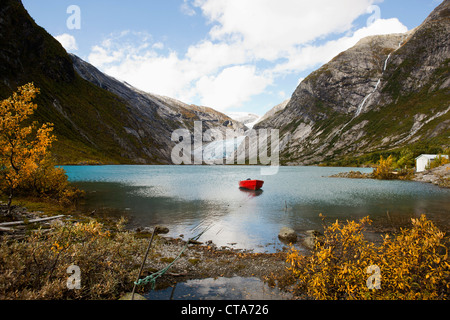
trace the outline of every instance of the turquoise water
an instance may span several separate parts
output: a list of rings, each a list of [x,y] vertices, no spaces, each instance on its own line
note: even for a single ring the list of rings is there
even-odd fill
[[[129,219],[131,227],[151,227],[158,224],[167,226],[170,230],[169,236],[177,237],[181,235],[186,239],[206,229],[199,241],[213,241],[216,245],[245,249],[252,249],[256,252],[273,251],[284,245],[276,237],[281,227],[288,226],[300,233],[307,230],[321,228],[320,212],[332,221],[336,219],[358,219],[368,215],[373,219],[375,224],[387,224],[391,222],[408,222],[411,217],[416,217],[423,213],[444,225],[449,225],[450,209],[450,190],[442,189],[432,185],[414,182],[328,178],[333,174],[354,170],[370,173],[372,169],[350,168],[298,167],[281,167],[276,175],[262,176],[258,166],[64,166],[69,178],[88,193],[82,209],[88,211],[105,212],[112,215],[126,215]],[[265,184],[260,192],[244,191],[238,188],[238,182],[248,178],[265,180]]]

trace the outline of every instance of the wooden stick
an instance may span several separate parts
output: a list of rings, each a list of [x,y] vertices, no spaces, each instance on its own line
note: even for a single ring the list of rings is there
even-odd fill
[[[147,259],[149,252],[151,246],[154,238],[154,236],[157,232],[158,227],[155,227],[152,234],[150,241],[148,246],[143,260],[135,283],[134,284],[133,289],[131,295],[131,300],[134,300],[134,298],[136,287],[136,282],[139,281],[140,277],[144,267],[146,259]]]
[[[27,224],[28,223],[31,223],[42,222],[57,219],[65,217],[65,215],[60,215],[58,216],[51,217],[36,219],[28,220]],[[10,222],[0,223],[0,226],[8,226],[25,224],[25,221],[12,221],[14,222]]]

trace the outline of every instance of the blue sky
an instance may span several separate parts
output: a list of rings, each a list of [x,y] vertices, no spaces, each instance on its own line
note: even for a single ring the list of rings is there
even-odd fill
[[[249,112],[262,115],[274,106],[289,98],[301,80],[342,51],[354,45],[361,38],[369,35],[405,32],[419,25],[442,0],[326,0],[135,0],[131,1],[115,0],[23,0],[24,5],[35,21],[61,42],[68,51],[77,55],[111,76],[129,83],[142,90],[175,98],[187,103],[209,106],[226,113],[235,112]],[[80,15],[77,11],[67,11],[72,4],[78,7]],[[79,27],[72,22],[79,22]]]

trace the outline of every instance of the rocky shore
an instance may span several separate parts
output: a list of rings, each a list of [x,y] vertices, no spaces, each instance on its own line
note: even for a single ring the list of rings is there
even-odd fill
[[[429,170],[423,172],[415,173],[413,177],[410,180],[419,182],[430,183],[434,184],[440,187],[446,188],[450,188],[450,163],[442,166]],[[371,173],[362,173],[359,171],[351,171],[349,172],[343,172],[329,176],[329,177],[338,178],[361,179],[374,179],[373,174]],[[395,178],[395,171],[394,176]]]
[[[441,187],[450,188],[450,164],[447,164],[433,169],[418,173],[416,173],[413,179],[415,181],[435,184]]]
[[[196,241],[189,243],[181,238],[174,239],[166,237],[162,234],[156,235],[153,242],[144,266],[140,279],[163,269],[173,262],[172,266],[156,282],[156,290],[172,287],[176,284],[190,280],[225,277],[224,278],[240,277],[245,278],[254,277],[285,292],[293,292],[293,278],[286,260],[290,241],[303,248],[303,254],[309,254],[309,250],[313,248],[316,240],[320,238],[320,232],[312,230],[297,233],[293,230],[283,227],[278,236],[281,241],[286,241],[286,246],[282,251],[274,253],[255,253],[250,251],[238,250],[227,247],[218,247],[210,242],[203,243]],[[5,214],[0,214],[0,224],[23,221],[23,224],[7,225],[4,230],[0,230],[0,238],[4,241],[22,241],[36,228],[42,227],[51,231],[55,224],[72,224],[78,222],[87,222],[98,219],[107,227],[114,224],[107,221],[102,221],[100,217],[86,216],[71,213],[62,216],[60,212],[53,213],[46,210],[34,212],[23,207],[17,206],[12,210],[13,216],[6,219]],[[128,241],[137,243],[133,251],[126,251],[126,259],[134,263],[133,268],[129,269],[120,267],[121,272],[125,272],[130,279],[123,281],[122,288],[128,288],[121,292],[120,297],[130,291],[148,244],[154,229],[145,228],[140,230],[115,231],[111,228],[111,242],[116,238],[113,232],[126,232]],[[411,221],[397,221],[387,213],[386,219],[379,219],[369,226],[365,235],[369,240],[378,243],[382,240],[381,234],[393,233],[401,226],[408,226]],[[148,284],[138,288],[136,292],[142,294],[148,293],[151,288]],[[447,173],[448,165],[442,169],[433,171],[436,174]],[[5,211],[6,206],[0,202],[0,211]],[[115,293],[106,299],[118,299]],[[359,173],[347,173],[353,177],[359,176]],[[117,242],[120,248],[127,244]],[[297,298],[308,298],[299,295],[296,291]],[[47,218],[55,218],[54,220],[42,220]]]
[[[373,175],[370,173],[362,173],[359,171],[352,171],[348,172],[344,172],[332,175],[329,177],[336,178],[341,178],[360,179],[373,179]]]

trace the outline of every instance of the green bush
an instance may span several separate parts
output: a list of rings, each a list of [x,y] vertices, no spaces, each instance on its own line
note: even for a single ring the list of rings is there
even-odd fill
[[[427,171],[428,170],[439,167],[446,164],[450,163],[450,160],[446,157],[445,157],[441,154],[439,154],[438,157],[431,161],[429,163],[426,167]]]

